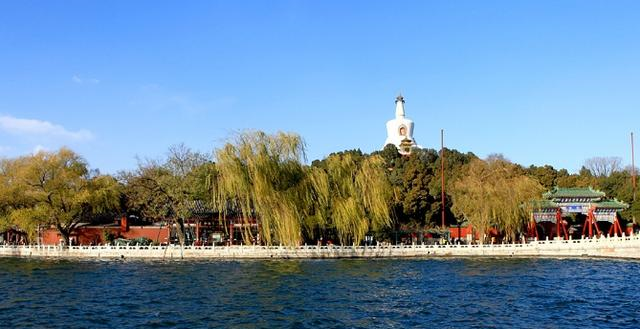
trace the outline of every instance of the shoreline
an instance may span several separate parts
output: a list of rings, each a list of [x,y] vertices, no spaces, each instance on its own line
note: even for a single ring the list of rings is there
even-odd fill
[[[365,259],[380,258],[456,257],[485,258],[489,257],[500,258],[518,257],[527,258],[581,258],[588,257],[597,258],[640,259],[640,235],[616,237],[603,237],[596,239],[564,240],[546,240],[512,244],[456,245],[399,245],[377,246],[318,246],[312,245],[295,247],[275,246],[181,246],[176,245],[166,246],[78,246],[64,247],[56,245],[36,245],[30,246],[0,245],[0,257],[29,258],[92,259],[205,259],[217,260],[240,259],[324,259],[357,258]]]

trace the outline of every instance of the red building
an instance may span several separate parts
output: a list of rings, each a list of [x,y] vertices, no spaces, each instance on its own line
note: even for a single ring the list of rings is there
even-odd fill
[[[74,230],[70,236],[71,243],[75,245],[98,245],[108,243],[107,236],[126,239],[146,238],[151,240],[155,243],[161,244],[165,244],[169,243],[171,228],[165,225],[133,226],[127,226],[125,220],[125,225],[88,225],[79,227]],[[59,244],[64,240],[56,228],[47,228],[42,233],[42,243],[46,245],[52,245]]]
[[[146,238],[157,244],[163,244],[178,243],[176,224],[130,225],[127,217],[123,217],[113,224],[101,225],[82,225],[73,230],[70,236],[70,243],[74,245],[96,245],[107,244],[111,240],[118,238],[128,240],[140,238]],[[195,217],[184,221],[184,227],[185,243],[199,245],[224,242],[230,244],[242,242],[242,231],[246,229],[251,230],[254,237],[258,236],[258,225],[255,219],[244,220],[231,217],[222,221]],[[47,245],[56,245],[64,242],[61,234],[53,227],[42,230],[40,234],[41,243]]]

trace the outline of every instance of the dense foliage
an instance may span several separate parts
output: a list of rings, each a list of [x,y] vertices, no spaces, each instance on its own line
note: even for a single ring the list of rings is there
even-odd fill
[[[464,175],[451,183],[451,190],[454,200],[452,209],[457,216],[467,219],[478,231],[485,232],[491,227],[498,227],[511,241],[515,240],[516,234],[521,233],[531,211],[530,206],[532,201],[539,197],[544,190],[539,182],[523,172],[522,168],[501,158],[490,158],[485,161],[475,159],[462,168]]]
[[[245,132],[237,135],[210,156],[193,151],[183,145],[172,146],[164,159],[140,161],[136,170],[121,172],[115,177],[90,169],[84,159],[68,149],[0,160],[0,231],[12,228],[23,230],[34,243],[39,227],[55,227],[66,240],[77,226],[123,215],[134,215],[151,222],[166,221],[175,224],[180,242],[184,243],[183,223],[191,214],[195,201],[212,210],[216,219],[222,222],[230,218],[248,225],[240,225],[244,243],[296,245],[321,239],[347,244],[361,244],[367,234],[384,239],[399,231],[423,231],[440,226],[443,204],[446,224],[470,223],[479,232],[494,226],[514,241],[529,218],[531,200],[540,198],[542,192],[553,187],[593,187],[632,206],[621,214],[626,221],[640,220],[640,202],[634,202],[630,168],[622,169],[620,159],[599,157],[586,160],[583,169],[575,174],[548,165],[525,167],[512,163],[500,155],[493,155],[483,160],[472,154],[452,150],[414,149],[409,156],[401,156],[392,144],[371,154],[364,154],[359,150],[342,151],[306,165],[304,142],[299,135],[284,133]],[[446,196],[442,200],[440,171],[442,151],[446,176]],[[258,232],[253,229],[252,223],[258,222]]]
[[[2,161],[0,175],[1,183],[0,188],[2,216],[1,225],[5,227],[16,225],[26,232],[31,240],[35,238],[38,227],[42,225],[53,225],[68,243],[70,234],[80,223],[91,221],[103,214],[118,211],[120,204],[120,193],[119,186],[113,177],[90,171],[84,159],[70,150],[64,148],[54,153],[42,152],[32,155]]]
[[[279,243],[287,245],[297,245],[301,239],[301,221],[304,217],[306,203],[309,198],[310,189],[306,179],[302,162],[304,155],[303,142],[299,136],[281,133],[273,136],[261,132],[241,134],[233,141],[226,144],[223,148],[216,150],[217,168],[217,175],[214,181],[214,189],[213,198],[215,207],[224,216],[231,212],[240,215],[244,224],[249,224],[255,215],[259,218],[262,237],[266,244]],[[243,239],[248,243],[254,239],[250,225],[245,225],[243,231]]]
[[[217,166],[217,175],[214,180],[214,205],[224,217],[229,213],[239,214],[246,223],[255,216],[259,220],[261,237],[266,244],[298,245],[306,238],[310,239],[325,234],[327,230],[334,231],[341,244],[359,243],[370,230],[382,229],[390,226],[389,207],[391,194],[382,159],[378,156],[363,157],[350,154],[333,154],[322,162],[310,167],[303,164],[304,149],[302,140],[298,135],[281,133],[276,135],[255,132],[241,134],[216,152]],[[244,225],[243,238],[248,243],[254,239],[249,225]]]

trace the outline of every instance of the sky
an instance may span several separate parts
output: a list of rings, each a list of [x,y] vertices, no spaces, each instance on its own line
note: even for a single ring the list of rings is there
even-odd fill
[[[640,1],[330,1],[0,1],[0,157],[14,157],[67,146],[82,155],[92,167],[108,174],[135,168],[139,159],[165,157],[169,146],[181,143],[201,152],[210,153],[239,131],[252,130],[297,132],[306,140],[308,162],[338,151],[358,148],[367,153],[381,149],[386,138],[385,122],[394,117],[394,100],[398,93],[404,94],[406,115],[415,122],[414,137],[422,147],[440,148],[440,128],[445,130],[445,146],[484,157],[495,152],[525,166],[547,164],[576,173],[588,157],[621,156],[625,165],[631,163],[630,132],[640,132]]]

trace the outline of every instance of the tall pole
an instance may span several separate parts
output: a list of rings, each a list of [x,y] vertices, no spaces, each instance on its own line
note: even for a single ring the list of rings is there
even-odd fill
[[[441,223],[443,230],[445,226],[445,187],[444,166],[444,131],[445,130],[441,129],[441,202],[442,206],[441,213]]]
[[[633,201],[637,200],[636,199],[636,177],[635,166],[634,147],[634,135],[632,131],[631,134],[631,143],[632,163],[632,179],[633,197]]]

